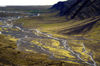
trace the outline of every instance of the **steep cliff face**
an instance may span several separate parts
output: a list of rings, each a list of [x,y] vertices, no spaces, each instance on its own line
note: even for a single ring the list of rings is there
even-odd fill
[[[60,16],[65,16],[69,19],[78,18],[82,19],[87,18],[94,16],[100,15],[100,7],[99,9],[100,5],[100,0],[67,0],[69,1],[59,2],[51,7],[53,9],[61,11],[59,13]]]

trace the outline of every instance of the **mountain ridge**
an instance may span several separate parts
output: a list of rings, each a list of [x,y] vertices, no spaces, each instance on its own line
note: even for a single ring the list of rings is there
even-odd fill
[[[54,10],[58,10],[59,12],[59,16],[66,16],[67,18],[68,19],[72,19],[76,18],[83,19],[88,18],[93,16],[97,16],[100,15],[100,7],[99,9],[100,5],[100,1],[98,0],[67,0],[69,1],[59,2],[57,3],[51,7],[52,11],[54,8]]]

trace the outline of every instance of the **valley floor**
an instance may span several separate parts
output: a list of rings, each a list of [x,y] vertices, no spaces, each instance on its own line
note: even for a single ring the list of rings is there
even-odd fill
[[[32,28],[37,29],[42,32],[45,33],[52,34],[53,37],[61,38],[61,39],[63,38],[67,40],[67,42],[73,51],[78,55],[80,54],[81,56],[80,55],[79,57],[85,61],[89,61],[89,63],[94,63],[95,60],[98,65],[100,62],[100,47],[100,39],[99,41],[100,35],[100,28],[99,24],[100,24],[99,20],[100,18],[98,16],[94,18],[95,17],[84,20],[74,20],[66,21],[65,17],[59,17],[53,16],[50,14],[41,14],[43,15],[36,17],[38,16],[27,18],[22,18],[18,20],[14,23],[14,25],[18,25],[23,24],[24,29],[25,28],[32,29]],[[0,64],[3,65],[3,64],[6,65],[25,65],[44,66],[89,66],[86,64],[81,64],[74,62],[69,61],[48,59],[48,56],[46,54],[32,53],[29,52],[29,53],[22,52],[18,50],[16,50],[17,46],[16,45],[16,40],[11,40],[5,39],[9,37],[7,36],[7,37],[4,35],[0,35],[0,51]],[[65,57],[72,60],[75,60],[78,56],[77,57],[76,57],[69,52],[70,51],[64,51],[66,50],[59,49],[59,47],[64,48],[61,46],[59,46],[59,42],[49,39],[51,40],[42,39],[44,40],[38,39],[34,40],[31,42],[35,43],[40,46],[45,47],[38,43],[40,40],[42,43],[44,42],[48,44],[45,48],[50,50],[54,53],[56,58],[63,59]],[[77,61],[79,60],[81,59],[77,59]],[[10,38],[14,38],[12,37],[10,37]],[[42,36],[44,35],[39,35]],[[50,45],[51,47],[48,46]],[[52,47],[51,45],[52,43]],[[62,54],[62,58],[61,56]],[[91,58],[90,56],[91,54]]]

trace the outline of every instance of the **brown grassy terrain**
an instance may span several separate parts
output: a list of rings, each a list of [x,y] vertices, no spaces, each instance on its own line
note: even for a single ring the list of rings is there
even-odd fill
[[[94,57],[98,64],[99,62],[100,64],[100,52],[99,54],[100,50],[100,28],[99,24],[100,26],[100,18],[99,16],[93,17],[83,20],[72,20],[66,21],[65,17],[61,17],[51,16],[56,14],[44,14],[38,17],[24,18],[17,21],[16,24],[20,23],[24,23],[24,27],[31,28],[36,28],[41,31],[44,32],[46,32],[50,34],[53,34],[53,36],[62,38],[66,38],[68,41],[71,47],[72,45],[73,49],[78,48],[79,46],[79,44],[84,43],[88,51],[92,51],[94,55]]]
[[[19,51],[15,48],[18,48],[16,46],[16,42],[6,39],[8,37],[4,35],[0,35],[0,66],[73,66],[71,65],[76,66],[81,66],[79,64],[75,64],[67,63],[63,61],[52,60],[48,59],[48,56],[43,54],[36,53],[32,52],[34,53],[27,53]]]

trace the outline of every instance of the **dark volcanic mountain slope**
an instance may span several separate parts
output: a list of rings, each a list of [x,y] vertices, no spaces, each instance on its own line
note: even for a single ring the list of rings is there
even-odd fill
[[[83,18],[88,18],[88,17],[100,15],[100,0],[67,0],[69,1],[59,2],[57,4],[53,5],[51,9],[55,9],[60,11],[59,14],[61,16],[67,16],[67,18],[71,19],[76,18],[85,19]]]

